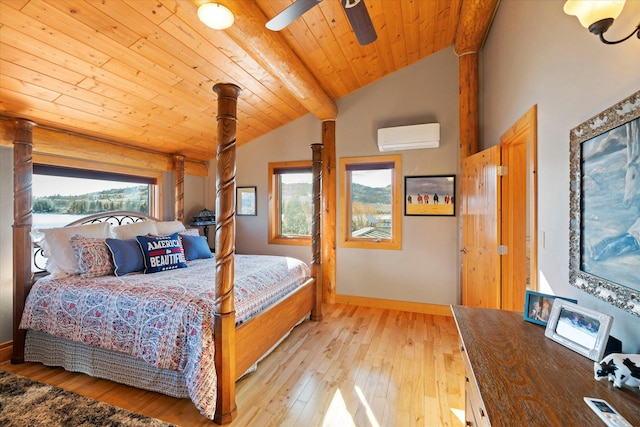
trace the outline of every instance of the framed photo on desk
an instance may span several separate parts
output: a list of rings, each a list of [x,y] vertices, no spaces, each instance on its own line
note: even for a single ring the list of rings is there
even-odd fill
[[[612,324],[613,317],[609,315],[592,310],[562,299],[555,299],[552,308],[550,317],[545,332],[545,336],[594,361],[600,361],[603,356]]]
[[[577,300],[557,296],[548,294],[545,294],[527,290],[525,299],[524,320],[534,323],[546,326],[550,316],[553,303],[556,298],[561,298],[577,304]]]

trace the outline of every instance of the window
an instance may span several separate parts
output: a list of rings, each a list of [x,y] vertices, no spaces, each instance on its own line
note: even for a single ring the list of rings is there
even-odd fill
[[[156,204],[156,190],[157,178],[114,173],[46,165],[34,164],[32,190],[33,214],[33,228],[48,228],[62,226],[81,218],[93,214],[113,210],[123,210],[144,213],[150,215],[157,214],[154,208]]]
[[[312,197],[312,174],[310,161],[298,161],[293,162],[269,163],[269,243],[297,245],[311,245]]]
[[[401,249],[401,156],[397,155],[354,158],[344,158],[340,160],[340,165],[342,184],[340,194],[341,212],[341,242],[343,247],[386,249]]]

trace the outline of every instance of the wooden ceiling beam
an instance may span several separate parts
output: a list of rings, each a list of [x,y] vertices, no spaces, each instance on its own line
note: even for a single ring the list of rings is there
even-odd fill
[[[91,162],[107,163],[115,165],[129,167],[135,169],[165,172],[174,172],[173,155],[171,155],[132,147],[108,141],[88,137],[81,135],[49,128],[34,126],[32,132],[33,154],[56,156],[63,158],[73,158]],[[14,133],[11,118],[0,117],[0,147],[11,147]],[[207,163],[187,158],[184,163],[185,171],[187,175],[206,177],[209,173]]]
[[[458,56],[479,52],[483,45],[487,34],[488,34],[491,23],[499,4],[499,0],[463,0],[461,7],[460,14],[455,38],[454,49]]]
[[[299,101],[308,111],[312,113],[320,120],[335,120],[338,113],[337,107],[333,101],[279,33],[268,30],[265,26],[267,18],[254,1],[221,0],[217,1],[229,8],[235,16],[235,22],[231,27],[225,30],[226,34],[257,62],[281,82]]]

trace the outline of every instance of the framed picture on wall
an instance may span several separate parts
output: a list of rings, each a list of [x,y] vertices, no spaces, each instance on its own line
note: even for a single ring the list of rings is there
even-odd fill
[[[638,273],[640,269],[640,107],[640,90],[571,130],[570,135],[570,263],[569,280],[571,285],[638,316],[637,306],[634,302],[640,300],[640,284]]]
[[[257,215],[256,198],[257,186],[250,186],[248,187],[237,187],[236,192],[236,215],[240,215],[253,216]]]
[[[404,212],[405,216],[455,216],[455,175],[432,175],[428,176],[405,176]]]

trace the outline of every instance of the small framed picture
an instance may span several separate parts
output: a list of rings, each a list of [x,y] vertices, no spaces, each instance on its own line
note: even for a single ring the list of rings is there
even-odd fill
[[[556,298],[553,304],[550,317],[545,330],[545,336],[594,361],[600,361],[603,357],[613,320],[613,316],[592,310],[562,299]]]
[[[455,216],[455,175],[434,175],[432,176],[405,176],[405,189],[404,212],[405,216]]]
[[[236,192],[236,215],[242,215],[253,216],[257,215],[256,196],[257,186],[250,186],[248,187],[237,187]]]
[[[553,302],[557,297],[577,304],[577,300],[531,291],[526,291],[524,314],[524,320],[546,326],[549,319]]]

